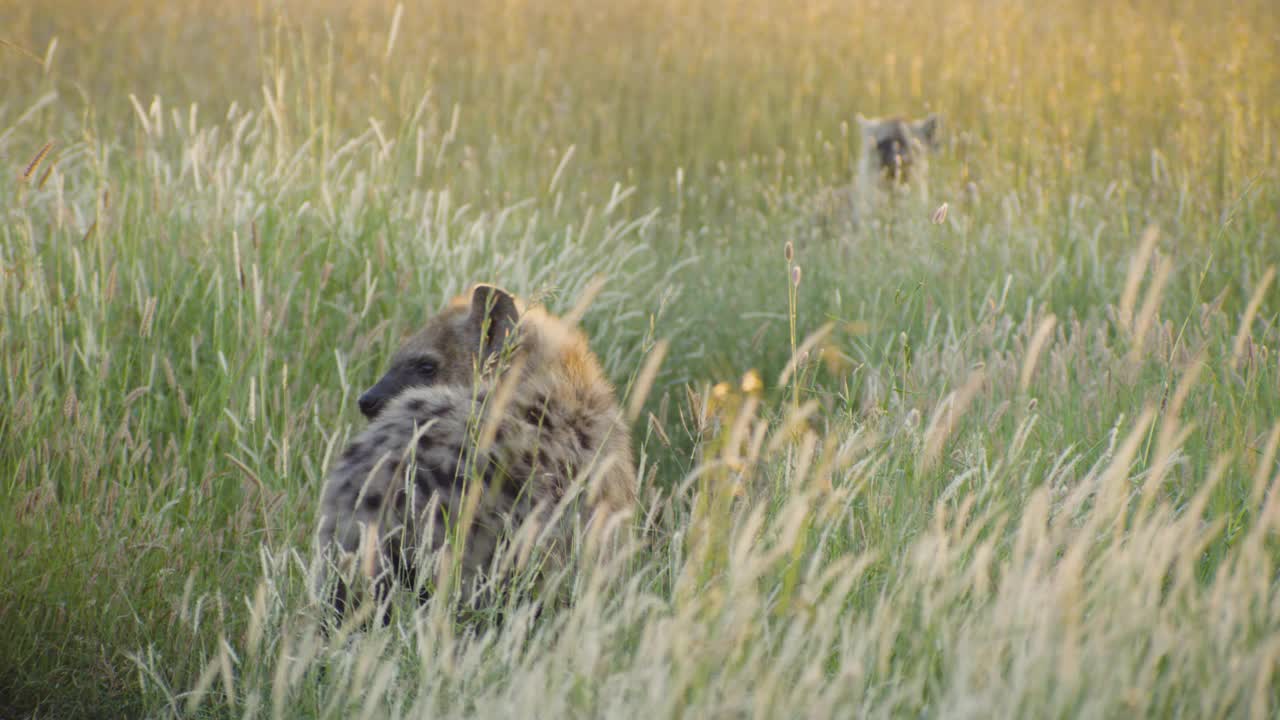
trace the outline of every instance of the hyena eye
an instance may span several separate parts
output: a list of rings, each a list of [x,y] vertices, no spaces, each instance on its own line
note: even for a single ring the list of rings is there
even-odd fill
[[[425,377],[430,377],[434,376],[438,368],[436,361],[434,359],[426,357],[421,357],[412,361],[412,366],[417,373]]]

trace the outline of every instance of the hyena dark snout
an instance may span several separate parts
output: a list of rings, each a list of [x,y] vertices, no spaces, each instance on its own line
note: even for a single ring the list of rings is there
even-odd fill
[[[906,182],[912,162],[912,155],[910,146],[905,138],[896,136],[879,141],[876,148],[880,157],[881,171],[891,178]]]
[[[361,394],[357,402],[362,414],[370,420],[376,419],[388,402],[406,390],[415,387],[424,387],[434,384],[437,372],[437,362],[431,358],[419,357],[406,361],[398,362],[372,386]]]
[[[398,369],[393,369],[358,397],[358,405],[363,415],[370,420],[375,419],[389,400],[395,397],[402,391],[411,385]]]
[[[373,419],[384,405],[383,401],[375,397],[371,397],[368,391],[359,397],[358,405],[363,415],[368,419]]]

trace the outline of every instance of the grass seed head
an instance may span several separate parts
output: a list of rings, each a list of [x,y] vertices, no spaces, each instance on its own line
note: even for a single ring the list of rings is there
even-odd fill
[[[24,182],[28,181],[32,176],[40,164],[48,154],[53,146],[53,141],[45,143],[26,167],[23,172],[20,179]]]
[[[931,219],[932,223],[936,225],[942,224],[946,220],[948,209],[948,203],[944,202],[933,212]]]

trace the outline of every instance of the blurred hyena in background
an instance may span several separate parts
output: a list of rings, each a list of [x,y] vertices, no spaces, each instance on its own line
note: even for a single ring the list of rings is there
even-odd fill
[[[575,527],[614,531],[634,503],[636,479],[628,433],[612,388],[581,332],[539,308],[529,308],[502,289],[478,284],[470,294],[455,298],[397,351],[386,374],[358,400],[371,424],[349,444],[327,479],[320,508],[319,541],[323,552],[336,551],[344,570],[331,590],[321,578],[340,616],[356,605],[351,580],[372,581],[380,599],[395,581],[417,589],[424,601],[440,568],[420,566],[427,555],[451,543],[465,600],[471,599],[504,544],[524,558],[535,543],[554,564],[564,559]]]
[[[860,129],[861,149],[853,183],[831,189],[819,202],[824,223],[851,228],[861,226],[882,207],[904,200],[913,200],[921,207],[926,207],[929,156],[938,146],[939,115],[932,113],[925,117],[914,121],[899,117],[868,119],[859,114],[856,119]]]
[[[936,146],[939,121],[937,114],[931,114],[915,122],[899,118],[869,119],[858,114],[857,119],[862,135],[861,153],[857,173],[859,194],[869,197],[876,192],[890,192],[907,189],[924,193],[928,169],[928,155]]]

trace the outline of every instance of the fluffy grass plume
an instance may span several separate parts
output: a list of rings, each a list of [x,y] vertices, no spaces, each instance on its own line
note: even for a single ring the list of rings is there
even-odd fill
[[[1280,317],[1274,269],[1280,262],[1280,17],[1270,0],[1097,3],[648,0],[231,3],[49,0],[0,5],[0,377],[0,717],[1273,717],[1280,711],[1277,534],[1280,529]],[[326,638],[308,579],[317,498],[327,467],[362,422],[353,399],[378,376],[397,340],[449,296],[478,280],[491,280],[579,319],[629,408],[643,481],[634,545],[604,567],[540,577],[536,541],[498,561],[518,570],[490,608],[467,610],[444,572],[427,606],[397,594],[388,628],[348,627]],[[854,116],[942,114],[945,128],[930,163],[928,203],[890,205],[856,226],[824,216],[822,198],[851,183],[859,149]]]

